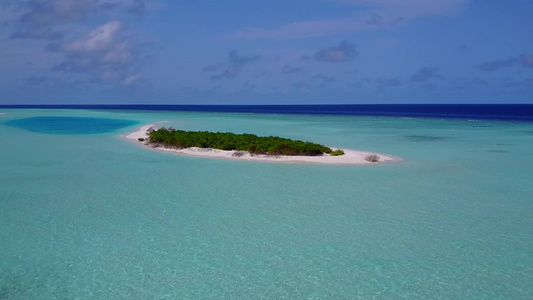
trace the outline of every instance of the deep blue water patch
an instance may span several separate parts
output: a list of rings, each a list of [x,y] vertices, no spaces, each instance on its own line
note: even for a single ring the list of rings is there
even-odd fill
[[[7,125],[34,132],[50,134],[80,135],[85,134],[96,134],[110,132],[138,123],[137,121],[118,119],[79,117],[72,117],[45,116],[41,117],[34,117],[12,120],[4,123]]]
[[[283,114],[326,115],[380,116],[430,118],[489,120],[533,121],[533,104],[382,104],[322,105],[105,105],[95,104],[93,105],[0,105],[0,108],[34,108],[57,109],[94,109],[117,110],[141,110],[174,111],[215,112],[250,113]]]

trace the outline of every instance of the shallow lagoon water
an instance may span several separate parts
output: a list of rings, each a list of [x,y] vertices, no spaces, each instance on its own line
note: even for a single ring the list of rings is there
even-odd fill
[[[0,298],[15,299],[122,299],[126,298],[147,299],[448,299],[529,299],[533,294],[533,225],[532,212],[533,123],[511,122],[334,116],[84,110],[4,110],[0,122],[31,117],[56,116],[132,120],[142,124],[164,121],[169,125],[187,130],[232,131],[297,138],[327,145],[387,153],[406,158],[402,163],[366,166],[326,166],[233,161],[186,157],[151,151],[119,138],[119,134],[134,130],[136,124],[116,131],[89,135],[69,134],[42,134],[0,124],[0,149]]]

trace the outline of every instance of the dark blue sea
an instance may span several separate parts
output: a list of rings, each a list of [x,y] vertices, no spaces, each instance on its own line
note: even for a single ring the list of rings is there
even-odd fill
[[[392,105],[0,105],[0,108],[39,108],[62,109],[95,109],[120,110],[177,111],[218,112],[251,113],[286,114],[323,115],[381,116],[432,118],[446,118],[500,120],[533,121],[533,104],[431,104],[411,105],[396,104]]]

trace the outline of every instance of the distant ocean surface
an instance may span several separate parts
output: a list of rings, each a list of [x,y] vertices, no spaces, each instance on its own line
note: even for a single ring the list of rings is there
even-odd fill
[[[514,299],[533,299],[533,130],[532,105],[458,106],[333,106],[110,106],[0,107],[0,299]],[[120,137],[141,125],[157,123],[185,130],[201,130],[271,135],[310,141],[329,146],[386,153],[405,158],[399,163],[357,166],[339,166],[267,163],[187,157],[145,149]]]
[[[0,108],[41,108],[64,109],[103,109],[126,110],[149,110],[174,111],[219,112],[252,113],[295,114],[330,115],[373,116],[392,116],[436,118],[492,119],[497,120],[533,120],[533,104],[494,104],[490,105],[474,104],[451,104],[411,105],[401,104],[397,105],[38,105],[0,106]]]

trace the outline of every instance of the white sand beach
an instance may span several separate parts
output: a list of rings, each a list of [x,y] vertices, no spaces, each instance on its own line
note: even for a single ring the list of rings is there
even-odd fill
[[[346,154],[339,156],[331,156],[326,154],[322,156],[279,156],[257,155],[251,155],[247,152],[241,152],[242,156],[233,155],[236,151],[230,151],[214,149],[196,148],[176,149],[161,147],[152,147],[137,139],[141,138],[148,139],[147,130],[151,128],[157,128],[157,124],[148,124],[138,128],[133,132],[123,135],[124,138],[150,149],[161,151],[169,152],[181,155],[199,157],[226,159],[269,162],[280,163],[293,163],[316,164],[341,165],[361,165],[387,163],[402,161],[402,158],[386,154],[355,150],[338,148],[332,147],[332,149],[342,149]],[[365,157],[372,154],[379,155],[379,162],[368,162]]]

